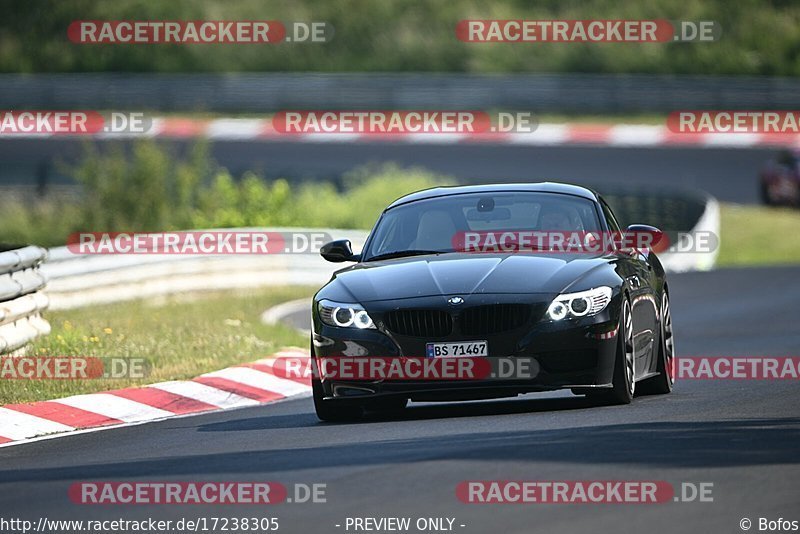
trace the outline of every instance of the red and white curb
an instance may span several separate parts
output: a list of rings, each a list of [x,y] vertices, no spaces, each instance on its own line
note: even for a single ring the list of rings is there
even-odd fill
[[[137,424],[181,416],[260,405],[292,397],[310,395],[311,389],[308,373],[288,373],[285,367],[287,361],[303,361],[309,357],[308,352],[301,349],[284,349],[271,357],[205,374],[188,381],[172,381],[99,393],[85,394],[49,401],[0,406],[0,447],[79,432]]]
[[[391,134],[308,133],[302,134],[277,132],[269,118],[246,119],[242,118],[200,119],[173,117],[165,118],[153,118],[151,129],[141,134],[124,133],[97,134],[96,138],[117,138],[152,137],[182,139],[197,138],[226,141],[245,140],[284,141],[307,143],[340,142],[393,142],[413,144],[442,144],[479,143],[542,146],[577,145],[623,147],[712,147],[735,148],[760,146],[771,147],[800,147],[800,134],[718,133],[676,133],[661,125],[621,124],[614,125],[594,124],[565,124],[543,123],[532,133],[501,133],[497,132],[476,134],[423,133]],[[53,134],[25,134],[26,137],[53,137]],[[23,134],[3,134],[0,138],[19,137]]]
[[[755,146],[779,146],[800,147],[800,135],[792,134],[706,133],[674,133],[664,126],[627,124],[609,125],[585,124],[540,124],[535,131],[528,133],[502,133],[496,132],[476,134],[423,133],[393,134],[370,133],[366,134],[328,133],[289,134],[276,131],[269,119],[219,119],[189,125],[182,121],[173,122],[174,118],[154,121],[152,136],[161,137],[203,137],[213,140],[281,140],[299,142],[395,142],[413,144],[438,144],[481,143],[542,146],[577,145],[617,146],[621,147],[654,146],[740,147]]]

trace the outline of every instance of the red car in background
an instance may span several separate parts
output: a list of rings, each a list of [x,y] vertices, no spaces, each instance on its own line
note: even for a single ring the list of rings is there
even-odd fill
[[[775,160],[770,161],[760,173],[760,189],[762,201],[768,205],[800,206],[800,150],[783,150]]]

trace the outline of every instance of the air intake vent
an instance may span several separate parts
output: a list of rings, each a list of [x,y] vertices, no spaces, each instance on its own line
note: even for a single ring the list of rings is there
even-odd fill
[[[461,333],[468,335],[482,335],[498,333],[519,328],[527,322],[530,316],[530,306],[525,304],[496,304],[473,307],[465,309],[461,314]]]
[[[434,338],[447,336],[452,332],[453,323],[451,315],[445,311],[435,310],[395,310],[387,314],[386,319],[387,328],[394,333],[404,336]]]

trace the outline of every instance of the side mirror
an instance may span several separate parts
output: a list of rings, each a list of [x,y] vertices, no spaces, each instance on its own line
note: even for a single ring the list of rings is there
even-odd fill
[[[659,252],[667,249],[669,245],[667,236],[662,231],[655,227],[643,224],[632,224],[626,229],[622,245],[622,248],[633,248],[639,250],[650,250]]]
[[[339,263],[349,261],[358,261],[361,257],[353,254],[351,243],[350,241],[345,239],[346,240],[338,240],[330,242],[322,246],[320,250],[321,257],[330,262]]]

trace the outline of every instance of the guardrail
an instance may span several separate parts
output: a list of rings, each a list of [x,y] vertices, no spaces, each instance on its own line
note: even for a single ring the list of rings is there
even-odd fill
[[[48,280],[47,292],[50,299],[50,308],[56,310],[69,309],[90,305],[146,298],[154,298],[176,293],[272,286],[296,285],[319,286],[327,282],[334,270],[342,267],[326,262],[317,254],[229,255],[81,255],[73,253],[65,247],[50,249],[48,262],[41,267]],[[365,231],[297,228],[238,228],[234,229],[217,229],[213,231],[325,232],[333,237],[350,239],[356,249],[361,247],[367,235]]]
[[[512,109],[542,112],[606,113],[665,112],[680,109],[796,109],[800,102],[800,79],[784,77],[710,76],[683,76],[636,74],[543,74],[383,73],[269,73],[186,74],[100,73],[34,74],[0,74],[0,109],[135,109],[179,111],[253,112],[264,113],[287,109]]]
[[[0,354],[12,353],[24,347],[28,342],[41,335],[50,333],[50,326],[40,313],[47,308],[49,303],[48,297],[40,291],[46,285],[46,278],[40,270],[40,265],[47,257],[47,250],[36,246],[30,246],[0,253]]]

